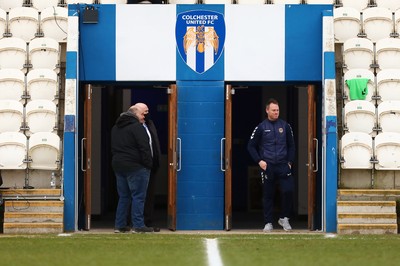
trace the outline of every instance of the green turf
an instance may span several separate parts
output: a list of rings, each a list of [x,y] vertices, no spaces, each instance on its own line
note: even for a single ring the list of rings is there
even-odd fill
[[[204,238],[217,238],[222,259],[225,266],[243,265],[247,266],[260,265],[375,265],[383,266],[390,265],[400,265],[400,235],[355,235],[337,236],[333,238],[327,237],[323,234],[272,234],[268,235],[262,234],[253,235],[241,234],[222,234],[216,235],[190,234],[74,234],[70,236],[42,235],[26,236],[0,235],[0,265],[72,265],[76,266],[85,265],[147,265],[174,266],[185,265],[190,266],[207,265],[207,258]]]

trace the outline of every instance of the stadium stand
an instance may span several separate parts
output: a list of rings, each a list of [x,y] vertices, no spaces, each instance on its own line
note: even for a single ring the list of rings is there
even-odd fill
[[[0,69],[10,68],[19,69],[25,71],[27,59],[27,46],[26,42],[22,39],[14,37],[4,38],[0,39]]]
[[[57,6],[48,7],[43,9],[41,13],[40,26],[41,32],[43,33],[44,37],[48,37],[52,38],[61,43],[65,43],[67,39],[68,17],[68,12],[67,8]]]
[[[376,110],[375,105],[368,101],[360,100],[354,100],[356,101],[351,101],[346,104],[344,108],[344,117],[345,131],[350,132],[361,132],[366,133],[374,137],[376,130],[375,132],[376,126]]]
[[[60,159],[60,139],[58,135],[53,133],[47,132],[37,132],[39,133],[32,134],[29,139],[28,157],[29,162],[28,167],[30,169],[55,170],[59,169]]]
[[[28,7],[18,7],[10,10],[8,16],[8,29],[10,33],[11,33],[13,37],[17,37],[22,39],[26,42],[28,42],[35,38],[39,30],[39,15],[38,11],[34,8]]]
[[[384,101],[379,104],[377,108],[378,114],[378,120],[379,130],[384,133],[387,132],[395,132],[400,133],[400,101],[396,101],[390,100],[388,101]]]
[[[375,0],[375,5],[376,3],[377,7],[387,8],[393,12],[394,12],[400,8],[400,1],[398,0]]]
[[[0,8],[6,11],[7,12],[14,8],[21,7],[23,6],[24,2],[24,0],[0,0]]]
[[[376,63],[379,67],[379,70],[388,69],[400,69],[400,39],[396,38],[382,38],[384,39],[379,39],[376,43],[375,52],[376,50]]]
[[[28,101],[41,99],[46,100],[52,101],[56,104],[58,104],[58,77],[56,72],[50,69],[34,69],[29,71],[26,77],[26,81],[27,99]]]
[[[0,39],[4,37],[4,33],[8,32],[7,31],[7,13],[2,9],[0,9]]]
[[[365,9],[369,6],[369,0],[341,0],[341,5],[344,7],[351,7],[357,9],[359,11],[361,11]]]
[[[377,87],[378,105],[381,101],[396,100],[400,100],[400,69],[388,69],[380,71],[377,75]]]
[[[344,86],[343,93],[344,105],[349,101],[357,99],[357,94],[358,96],[357,90],[359,90],[362,84],[361,90],[366,88],[367,92],[364,99],[373,103],[375,103],[376,87],[375,76],[373,72],[367,69],[351,69],[344,74]]]
[[[363,13],[363,21],[362,19],[364,33],[365,33],[368,39],[375,43],[380,39],[390,37],[394,30],[394,25],[392,12],[388,8],[372,7],[364,10]]]
[[[59,0],[30,0],[32,7],[38,10],[39,11],[41,11],[46,8],[50,6],[57,6],[59,4]]]
[[[55,132],[56,127],[57,115],[57,108],[55,104],[51,101],[47,100],[35,100],[29,101],[26,105],[25,110],[26,114],[25,119],[25,123],[26,129],[25,134],[28,136],[34,133],[41,132]]]
[[[349,39],[356,38],[361,31],[361,17],[359,11],[351,7],[340,7],[334,9],[334,22],[335,42],[343,43]]]
[[[60,48],[59,42],[51,38],[44,37],[42,38],[36,38],[29,43],[28,48],[28,53],[29,57],[30,67],[34,69],[41,68],[46,68],[59,72],[60,54]]]
[[[379,134],[375,137],[374,144],[374,151],[376,160],[375,167],[376,170],[400,170],[400,134],[395,132],[388,132]]]
[[[17,69],[0,69],[0,100],[7,100],[7,99],[11,100],[20,101],[23,105],[25,102],[24,96],[25,94],[25,75],[21,70]]]
[[[372,137],[366,133],[362,132],[351,132],[343,135],[341,139],[341,167],[344,169],[373,169],[373,164],[371,160],[373,157],[373,144]]]
[[[6,132],[18,132],[20,131],[24,121],[24,108],[22,103],[18,101],[12,100],[0,100],[0,131],[1,133]]]
[[[18,132],[4,132],[0,134],[0,170],[17,169],[26,169],[27,167],[26,161],[27,151],[27,140],[26,136],[22,133]]]
[[[372,70],[371,64],[374,64],[374,47],[373,43],[369,39],[363,38],[351,38],[344,42],[343,47],[344,72],[351,69],[358,68],[367,69]]]

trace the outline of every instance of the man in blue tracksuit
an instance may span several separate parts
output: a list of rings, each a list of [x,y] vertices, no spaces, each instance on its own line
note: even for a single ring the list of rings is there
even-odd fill
[[[266,105],[266,110],[267,118],[263,121],[254,129],[247,146],[248,151],[253,159],[260,167],[263,185],[263,201],[265,226],[263,230],[265,232],[273,231],[273,212],[275,188],[276,182],[279,182],[282,202],[280,216],[277,224],[282,226],[285,231],[291,230],[289,219],[293,206],[294,181],[291,170],[295,157],[295,146],[292,129],[288,123],[279,118],[279,103],[274,99],[269,99]]]

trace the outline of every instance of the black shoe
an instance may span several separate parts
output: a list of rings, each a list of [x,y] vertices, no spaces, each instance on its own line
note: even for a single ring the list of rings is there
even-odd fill
[[[149,227],[143,226],[145,227],[138,228],[134,228],[133,232],[136,233],[143,233],[154,232],[154,231],[153,227]]]
[[[160,232],[160,228],[158,227],[153,227],[154,232]]]
[[[126,233],[130,231],[131,229],[129,227],[126,227],[122,228],[116,228],[114,229],[114,233]]]

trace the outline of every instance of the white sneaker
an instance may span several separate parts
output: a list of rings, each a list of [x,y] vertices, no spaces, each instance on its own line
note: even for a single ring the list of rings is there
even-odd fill
[[[293,229],[292,228],[290,224],[289,223],[289,218],[285,217],[284,218],[280,218],[278,221],[278,224],[282,226],[285,231],[289,231]]]
[[[268,223],[266,224],[265,225],[265,226],[263,230],[263,232],[269,232],[273,230],[273,226],[272,223]]]

